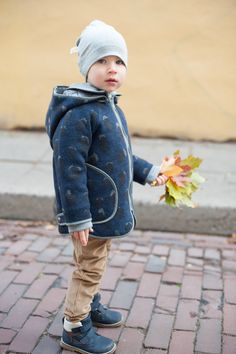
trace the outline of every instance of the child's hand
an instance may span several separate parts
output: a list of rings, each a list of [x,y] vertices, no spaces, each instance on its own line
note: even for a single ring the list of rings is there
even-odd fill
[[[166,183],[169,177],[165,176],[164,174],[160,174],[160,176],[159,174],[154,182],[155,182],[155,185],[159,185],[157,186],[164,185]]]
[[[72,237],[79,239],[80,242],[82,246],[86,246],[88,242],[89,232],[93,232],[93,229],[91,228],[89,229],[82,230],[80,231],[76,231],[72,233]]]

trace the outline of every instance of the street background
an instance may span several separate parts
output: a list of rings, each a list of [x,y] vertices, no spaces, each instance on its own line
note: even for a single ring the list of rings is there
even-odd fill
[[[28,0],[0,0],[0,11],[2,19],[0,23],[1,58],[0,75],[1,79],[0,96],[1,101],[0,128],[5,129],[17,127],[40,128],[44,125],[44,119],[53,88],[57,85],[68,85],[72,83],[84,81],[79,72],[77,54],[70,55],[70,48],[74,46],[81,31],[94,19],[99,19],[115,27],[126,38],[128,49],[128,73],[126,82],[120,91],[122,95],[119,102],[127,117],[131,133],[147,137],[170,137],[182,139],[224,141],[236,138],[235,120],[236,112],[235,98],[236,82],[236,45],[235,41],[236,21],[236,4],[234,0],[187,0],[175,0],[170,3],[163,0],[121,0],[117,2],[94,0],[87,1],[81,0],[52,0],[48,1]]]
[[[73,267],[71,238],[58,235],[53,209],[54,197],[51,160],[52,153],[44,128],[44,122],[53,87],[82,81],[77,64],[77,56],[68,54],[79,34],[91,20],[100,19],[117,28],[126,38],[129,51],[128,78],[118,105],[125,111],[132,138],[133,152],[159,166],[163,157],[179,149],[183,158],[191,154],[204,160],[198,172],[207,180],[193,196],[197,208],[171,208],[157,201],[165,188],[134,185],[134,204],[137,217],[137,228],[126,238],[114,241],[101,288],[103,303],[122,312],[125,321],[120,328],[98,330],[117,342],[117,354],[236,354],[236,109],[235,100],[236,78],[236,49],[235,45],[236,17],[236,3],[232,0],[206,1],[188,0],[176,0],[172,2],[146,0],[113,2],[109,1],[57,0],[46,1],[28,0],[2,0],[0,4],[1,76],[0,99],[0,343],[0,354],[70,354],[58,346],[62,329],[63,304],[68,280]]]

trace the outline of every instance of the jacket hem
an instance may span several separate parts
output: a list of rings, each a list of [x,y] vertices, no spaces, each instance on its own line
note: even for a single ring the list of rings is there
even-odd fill
[[[121,238],[128,236],[135,228],[136,224],[136,219],[134,215],[133,211],[131,212],[133,219],[133,221],[132,226],[129,232],[126,233],[121,235],[105,236],[101,236],[97,235],[89,234],[89,237],[96,238],[104,239]]]

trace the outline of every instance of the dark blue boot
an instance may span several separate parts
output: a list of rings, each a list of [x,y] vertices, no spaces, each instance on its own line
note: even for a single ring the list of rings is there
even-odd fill
[[[101,297],[101,296],[98,292],[94,297],[93,301],[91,304],[91,319],[94,325],[98,327],[116,327],[121,325],[122,321],[122,316],[120,312],[108,309],[108,308],[100,303]]]
[[[110,339],[103,336],[97,334],[92,326],[91,319],[89,315],[87,318],[81,321],[82,325],[83,326],[72,329],[70,333],[63,328],[63,333],[60,344],[62,348],[67,350],[72,351],[83,354],[109,354],[113,353],[116,349],[116,344]]]

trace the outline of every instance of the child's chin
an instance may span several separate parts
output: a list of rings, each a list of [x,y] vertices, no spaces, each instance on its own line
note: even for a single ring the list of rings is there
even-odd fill
[[[106,92],[110,93],[115,91],[119,88],[116,86],[112,86],[114,87],[106,87],[105,90]]]
[[[115,84],[110,84],[106,86],[105,90],[110,93],[117,90],[119,87],[120,86],[116,84],[118,83],[113,83]]]

